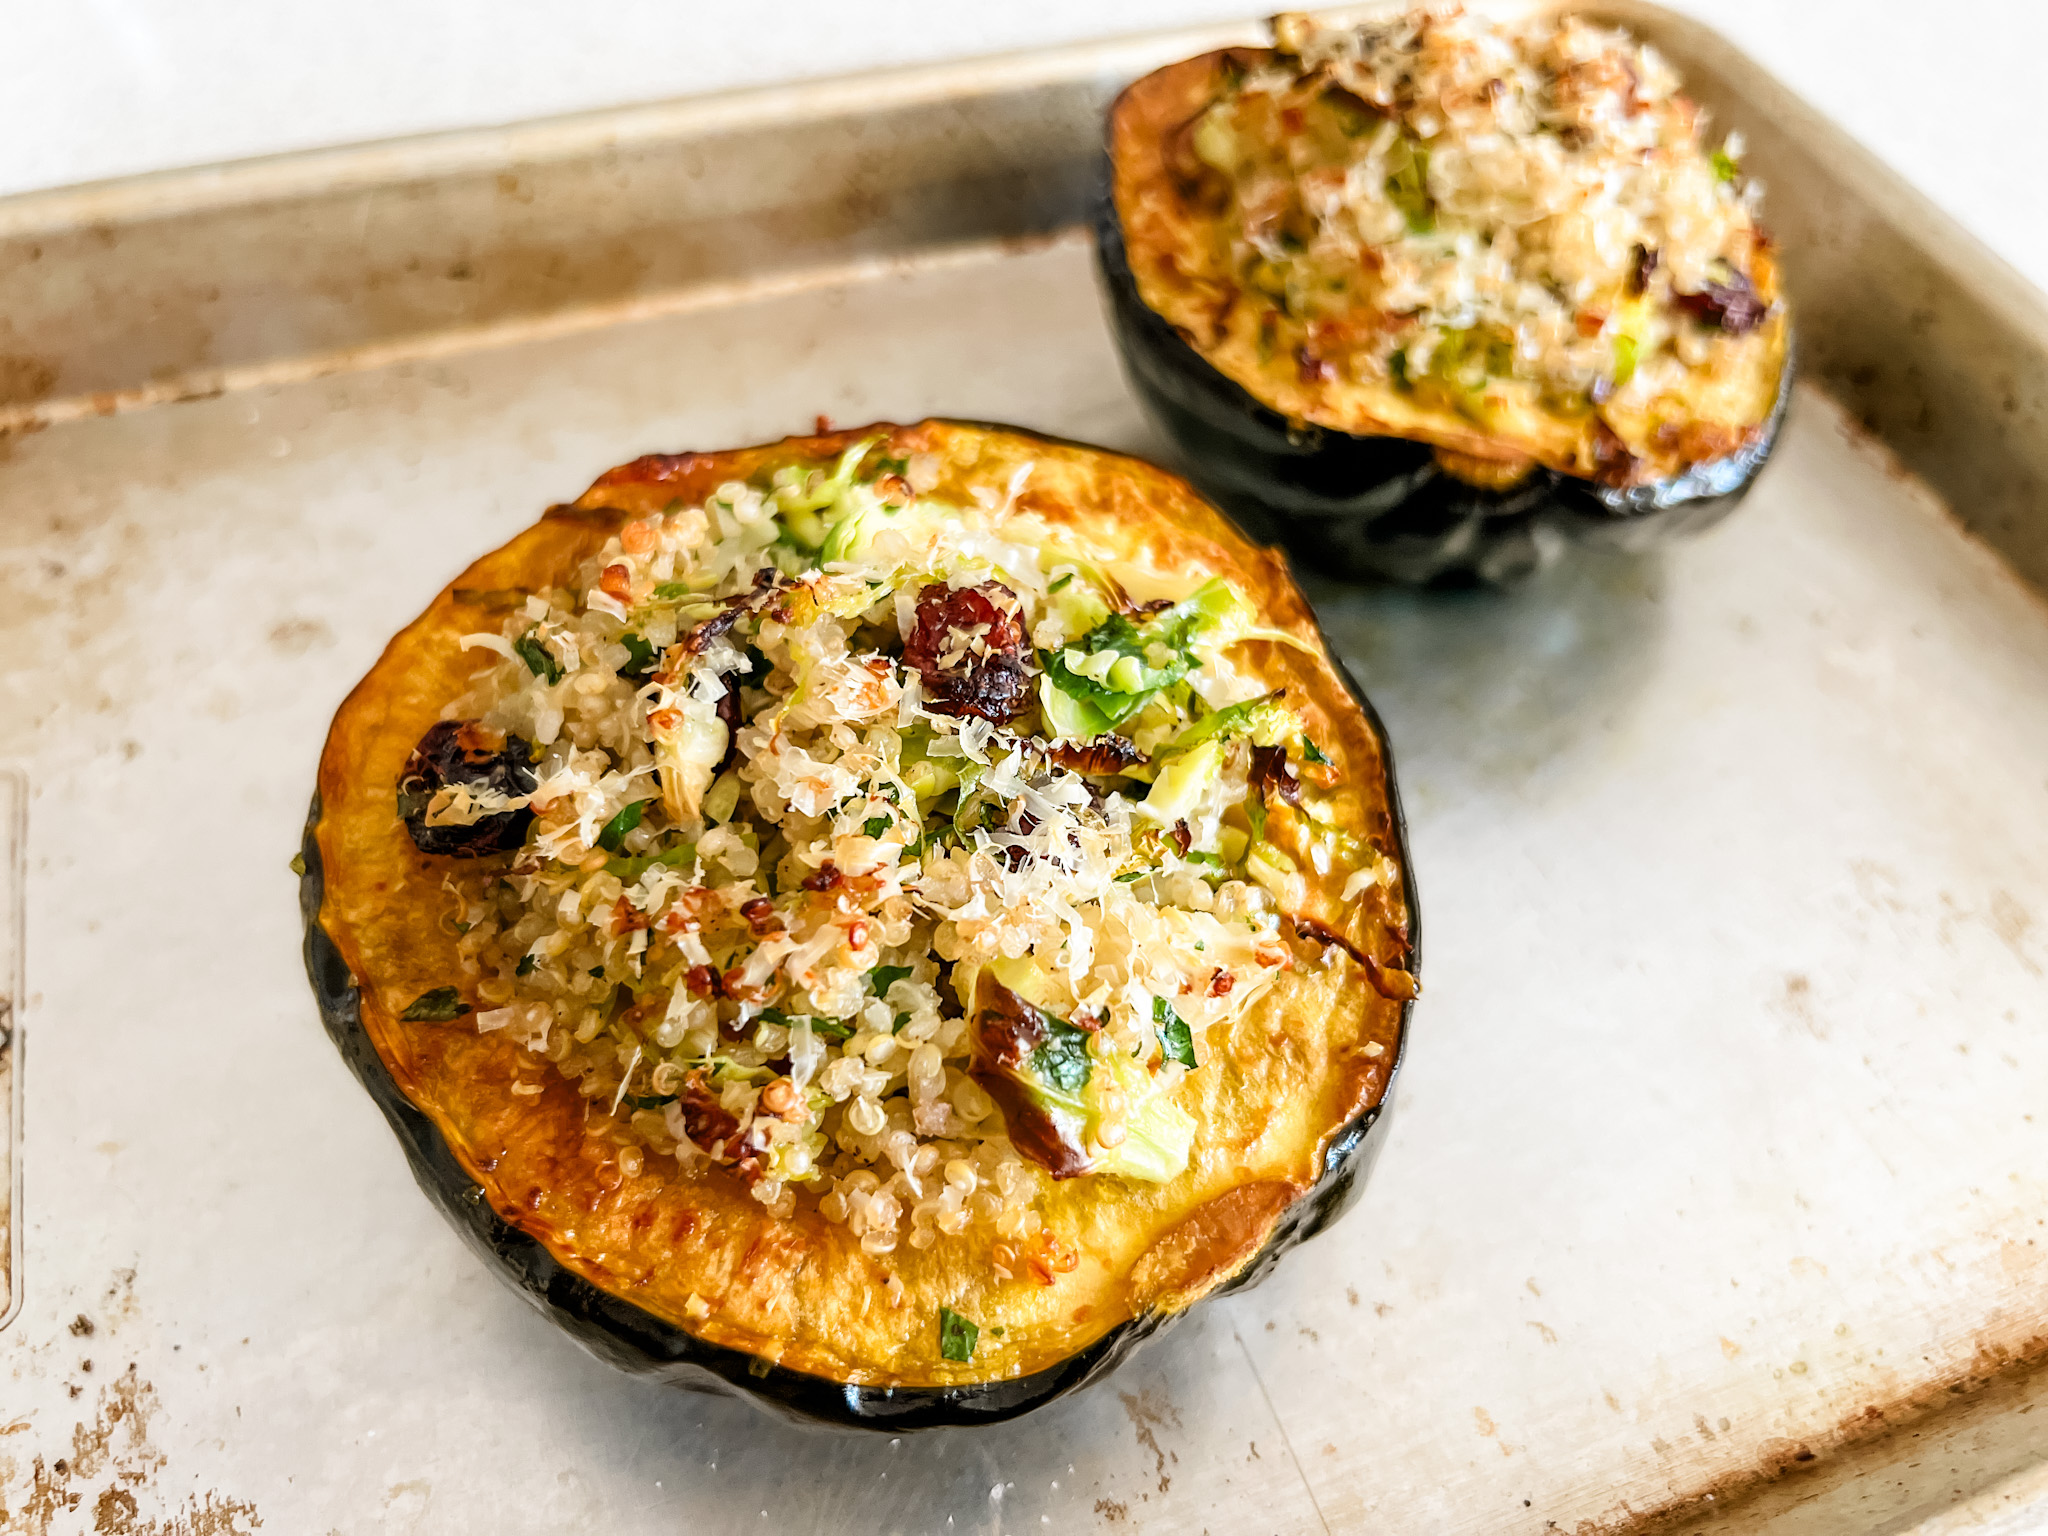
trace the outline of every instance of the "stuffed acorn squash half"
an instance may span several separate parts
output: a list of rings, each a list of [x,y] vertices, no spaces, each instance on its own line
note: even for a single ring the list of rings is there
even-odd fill
[[[689,1385],[724,1384],[795,1416],[896,1429],[1011,1417],[1082,1383],[1201,1297],[1247,1281],[1344,1206],[1373,1149],[1415,987],[1415,915],[1392,773],[1378,723],[1330,654],[1278,554],[1251,546],[1181,481],[1134,460],[1002,429],[929,421],[627,464],[468,570],[392,643],[333,723],[303,853],[308,962],[330,1031],[390,1119],[443,1211],[535,1302],[604,1358]]]
[[[1556,15],[1504,26],[1451,8],[1326,28],[1298,15],[1277,18],[1273,50],[1231,48],[1165,67],[1126,89],[1109,116],[1107,188],[1097,218],[1099,260],[1126,373],[1200,486],[1254,531],[1344,574],[1422,582],[1514,579],[1575,535],[1636,541],[1707,525],[1732,510],[1771,452],[1791,389],[1791,322],[1735,134],[1710,153],[1700,115],[1660,56],[1623,32]]]

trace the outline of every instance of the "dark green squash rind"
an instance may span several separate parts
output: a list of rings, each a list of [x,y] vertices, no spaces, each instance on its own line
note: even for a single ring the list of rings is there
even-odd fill
[[[1465,485],[1439,470],[1429,445],[1398,438],[1359,437],[1315,426],[1296,427],[1215,368],[1140,296],[1129,262],[1104,160],[1095,215],[1096,250],[1112,331],[1128,379],[1146,411],[1180,454],[1177,468],[1257,541],[1281,544],[1320,572],[1350,579],[1436,585],[1509,582],[1533,573],[1569,541],[1612,541],[1636,548],[1709,528],[1733,511],[1752,486],[1778,441],[1793,389],[1794,357],[1789,343],[1773,412],[1754,441],[1738,451],[1653,484],[1616,489],[1543,469],[1509,492],[1490,492]]]
[[[1192,1308],[1145,1312],[1046,1370],[1008,1380],[949,1387],[887,1388],[848,1384],[771,1364],[743,1351],[709,1343],[569,1271],[540,1242],[500,1216],[458,1160],[431,1119],[406,1097],[376,1049],[362,1018],[358,983],[322,922],[324,873],[318,838],[322,804],[316,792],[303,830],[300,892],[305,962],[324,1026],[347,1065],[386,1117],[421,1188],[488,1268],[576,1342],[609,1365],[683,1389],[735,1395],[786,1421],[890,1432],[999,1423],[1029,1413],[1108,1375],[1143,1344]],[[1378,1100],[1331,1135],[1317,1182],[1287,1207],[1263,1247],[1202,1301],[1259,1284],[1285,1253],[1319,1233],[1355,1205],[1386,1137],[1396,1082],[1407,1051],[1414,1002],[1402,1003],[1393,1060]],[[1401,870],[1410,975],[1420,975],[1420,916],[1394,762],[1384,723],[1318,627],[1326,655],[1363,711],[1380,749],[1393,856]]]

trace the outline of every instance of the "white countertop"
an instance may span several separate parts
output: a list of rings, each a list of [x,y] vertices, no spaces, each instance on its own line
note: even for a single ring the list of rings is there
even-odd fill
[[[1239,18],[1261,8],[1243,0],[1036,0],[1028,6],[965,5],[955,0],[788,0],[726,7],[652,0],[575,5],[539,0],[353,0],[348,6],[250,5],[243,0],[83,0],[35,7],[7,5],[9,80],[0,95],[0,194],[294,149],[495,123],[735,87]],[[2048,7],[2037,0],[1953,0],[1936,8],[1894,0],[1675,0],[1675,8],[1703,17],[1888,160],[2036,282],[2048,287],[2048,201],[2040,197],[2039,154],[2048,144],[2039,106],[2039,60],[2048,54]]]

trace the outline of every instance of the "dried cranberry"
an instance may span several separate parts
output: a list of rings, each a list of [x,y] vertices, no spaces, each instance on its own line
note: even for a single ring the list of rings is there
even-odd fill
[[[1023,661],[1027,649],[1019,599],[1011,589],[992,581],[957,590],[942,584],[926,585],[918,597],[915,626],[905,645],[904,662],[920,674],[928,707],[935,712],[957,716],[974,715],[998,725],[1006,724],[1028,706],[1030,687]]]
[[[475,857],[521,846],[534,813],[524,808],[485,815],[469,825],[427,825],[426,816],[438,791],[451,785],[491,790],[511,798],[530,794],[536,786],[531,745],[522,738],[491,730],[476,722],[439,721],[427,731],[409,757],[397,787],[397,808],[416,846],[424,853],[440,856]]]
[[[1709,281],[1699,293],[1673,293],[1674,304],[1703,324],[1712,325],[1731,335],[1746,334],[1760,323],[1768,307],[1746,275],[1735,271],[1726,282]]]

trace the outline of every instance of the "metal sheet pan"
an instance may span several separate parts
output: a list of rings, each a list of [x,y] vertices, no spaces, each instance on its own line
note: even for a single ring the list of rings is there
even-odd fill
[[[1327,623],[1386,715],[1404,766],[1434,951],[1398,1125],[1362,1207],[1251,1294],[1214,1306],[1102,1388],[1011,1428],[890,1441],[803,1434],[721,1401],[660,1393],[587,1361],[480,1271],[410,1186],[397,1149],[324,1041],[298,970],[290,856],[324,725],[339,697],[449,573],[611,464],[644,450],[753,441],[810,423],[947,411],[1153,450],[1101,331],[1084,242],[1059,233],[1082,215],[1101,106],[1143,68],[1256,29],[1179,35],[111,185],[0,202],[8,303],[0,364],[0,755],[27,773],[26,976],[9,1058],[24,1105],[14,1319],[0,1337],[0,1528],[367,1531],[939,1530],[1850,1531],[1990,1527],[2040,1496],[2048,1331],[2048,538],[2048,314],[2039,298],[1908,189],[1696,24],[1631,3],[1601,7],[1662,43],[1712,108],[1748,132],[1801,302],[1811,375],[1780,458],[1738,518],[1661,556],[1589,555],[1506,597],[1317,590]]]

